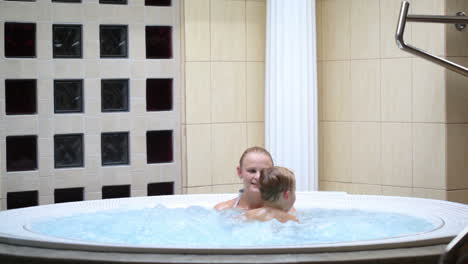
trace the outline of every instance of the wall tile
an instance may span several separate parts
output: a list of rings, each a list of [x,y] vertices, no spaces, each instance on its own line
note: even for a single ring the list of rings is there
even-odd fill
[[[37,29],[36,37],[36,41],[37,45],[36,48],[37,52],[36,54],[38,59],[41,59],[48,60],[52,59],[52,24],[47,22],[38,22],[40,23],[36,23],[36,31]]]
[[[232,184],[228,185],[216,185],[212,186],[212,192],[215,193],[231,193],[235,195],[237,195],[238,191],[242,188],[242,185],[240,184]],[[236,196],[232,197],[235,198]]]
[[[232,123],[230,124],[216,124],[212,125],[212,145],[213,149],[212,156],[212,166],[213,184],[224,184],[239,183],[240,180],[236,172],[236,168],[238,165],[240,156],[247,147],[246,123]]]
[[[266,35],[266,0],[246,0],[246,61],[265,61],[265,49],[266,45],[265,41]]]
[[[213,157],[212,149],[212,145],[211,125],[186,125],[187,133],[187,187],[195,186],[208,185],[212,184],[212,180],[211,165],[207,157]]]
[[[184,188],[184,194],[203,194],[212,193],[212,186],[203,186],[201,187],[190,187]]]
[[[322,191],[332,191],[345,192],[349,192],[351,188],[351,184],[350,183],[346,183],[329,181],[320,181],[319,184],[319,190]]]
[[[435,189],[415,188],[413,188],[413,196],[419,198],[433,199],[442,200],[446,200],[447,198],[447,194],[445,190]]]
[[[323,21],[322,23],[323,17],[323,1],[325,0],[316,0],[316,33],[317,53],[317,58],[320,62],[323,58],[324,53],[323,38],[323,30],[324,32],[323,25]]]
[[[441,189],[445,189],[447,184],[446,181],[446,149],[445,145],[446,137],[445,125],[441,124],[431,124],[413,123],[413,187]]]
[[[245,1],[231,0],[211,0],[210,3],[211,43],[211,60],[228,60],[243,61],[246,57],[246,29],[245,25],[246,17]]]
[[[468,34],[464,34],[464,33],[457,30],[453,24],[447,24],[446,27],[446,51],[447,56],[468,56],[468,49],[465,47],[468,47]],[[468,12],[468,2],[464,0],[451,0],[446,2],[446,10],[445,15],[449,15],[452,16],[461,11]]]
[[[0,15],[3,21],[33,21],[38,18],[38,14],[37,10],[38,6],[38,3],[26,3],[10,2],[4,1],[0,5]]]
[[[382,195],[382,186],[380,185],[362,184],[358,184],[352,183],[354,184],[351,184],[349,192],[350,194],[369,195]]]
[[[31,190],[38,190],[39,186],[39,175],[37,171],[29,171],[25,172],[19,172],[7,173],[5,176],[6,182],[5,180],[4,186],[8,192],[13,192]]]
[[[408,58],[403,58],[401,59],[386,59],[382,60],[382,77],[381,81],[382,89],[382,94],[381,98],[382,106],[382,121],[403,122],[411,122],[412,96],[412,60]]]
[[[262,122],[257,122],[255,123],[247,123],[247,147],[254,146],[258,146],[265,147],[265,134],[264,123]]]
[[[246,121],[264,121],[265,111],[265,64],[262,62],[246,62],[246,94],[247,100],[246,105],[247,117]]]
[[[412,35],[413,45],[418,48],[428,52],[434,55],[441,56],[445,56],[445,24],[423,23],[413,23],[413,28]],[[445,15],[445,1],[435,0],[413,0],[413,7],[410,14],[439,15]]]
[[[446,99],[447,123],[468,123],[468,107],[466,107],[468,104],[468,89],[466,89],[468,86],[468,79],[462,75],[452,71],[446,69]],[[449,60],[461,65],[468,66],[468,58],[457,58],[453,57]]]
[[[184,1],[185,25],[185,51],[186,61],[206,61],[210,60],[210,0]]]
[[[78,169],[67,169],[55,170],[55,172],[52,178],[52,185],[54,189],[57,188],[67,188],[80,187],[82,183],[82,180],[84,176],[84,169],[80,168]]]
[[[380,85],[380,60],[351,60],[351,75],[352,121],[380,121],[380,96],[381,92]]]
[[[352,164],[351,157],[351,124],[344,122],[322,122],[323,130],[323,180],[330,181],[351,182],[351,168]]]
[[[449,201],[461,203],[466,204],[468,204],[468,190],[466,189],[462,190],[448,191],[447,194],[447,200]]]
[[[379,42],[380,33],[379,0],[355,0],[351,2],[351,24],[350,41],[351,45],[350,47],[351,59],[359,59],[380,58],[380,40]]]
[[[213,62],[211,70],[212,106],[211,110],[213,122],[237,122],[246,120],[246,64],[243,62]]]
[[[6,135],[27,135],[36,134],[38,133],[37,122],[37,116],[31,115],[25,115],[23,116],[8,116],[5,118],[6,128]]]
[[[410,197],[412,197],[412,188],[404,187],[386,186],[382,186],[382,195],[391,196]]]
[[[382,165],[381,160],[381,127],[380,123],[352,123],[352,135],[351,142],[347,142],[352,145],[351,157],[352,167],[352,183],[381,184]]]
[[[445,86],[445,72],[444,68],[430,62],[420,59],[413,59],[413,94],[412,98],[413,102],[413,121],[420,122],[445,122],[446,109],[445,107],[446,103]],[[427,77],[431,75],[431,79]]]
[[[84,117],[81,115],[74,115],[70,114],[68,115],[64,115],[56,116],[54,119],[54,126],[53,124],[55,134],[79,133],[81,133],[84,131]]]
[[[185,88],[186,104],[186,121],[188,124],[197,123],[207,123],[211,122],[211,95],[211,67],[209,62],[186,62],[186,72],[185,76],[186,80]]]
[[[322,20],[323,32],[322,36],[323,54],[323,59],[328,60],[342,60],[350,58],[350,33],[351,29],[350,20],[350,15],[351,1],[345,0],[327,0],[322,2]]]
[[[381,54],[383,58],[392,58],[411,57],[412,55],[399,49],[395,41],[395,34],[400,10],[402,1],[398,0],[380,0],[380,23],[381,31],[380,38]],[[406,25],[404,37],[405,42],[412,45],[412,27],[413,23],[407,23]],[[409,14],[413,14],[414,10],[413,6],[414,0],[409,0],[410,4]]]
[[[446,148],[447,154],[447,187],[449,190],[458,189],[468,189],[468,164],[467,160],[468,154],[468,124],[448,124],[447,127],[447,144]]]
[[[128,28],[128,35],[129,43],[128,47],[129,53],[129,58],[139,60],[145,60],[146,58],[146,38],[145,25],[141,24],[131,24]]]
[[[351,83],[350,76],[351,70],[349,61],[334,61],[330,62],[323,62],[323,73],[322,71],[323,81],[321,82],[322,90],[322,104],[323,120],[332,120],[347,121],[351,120],[352,109],[351,98]]]
[[[131,171],[129,166],[114,166],[110,167],[106,167],[101,169],[102,177],[102,184],[103,186],[110,185],[121,185],[130,184],[131,182]]]
[[[77,23],[77,21],[82,21],[84,17],[84,9],[82,5],[61,3],[54,3],[54,5],[52,9],[52,17],[53,21],[60,21],[60,23]]]
[[[413,178],[412,177],[412,150],[413,152],[412,143],[412,125],[408,123],[382,123],[382,184],[386,185],[399,186],[412,187]]]

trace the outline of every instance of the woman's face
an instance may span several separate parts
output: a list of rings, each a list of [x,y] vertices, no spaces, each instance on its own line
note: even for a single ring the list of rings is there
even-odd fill
[[[271,159],[265,154],[260,152],[250,152],[244,156],[242,163],[242,167],[237,167],[238,175],[243,181],[244,187],[244,191],[252,191],[259,192],[259,186],[258,182],[261,170],[265,168],[268,168],[273,166]]]

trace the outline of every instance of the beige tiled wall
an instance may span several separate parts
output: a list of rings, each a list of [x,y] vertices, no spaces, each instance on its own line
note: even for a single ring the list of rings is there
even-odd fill
[[[144,6],[144,0],[130,0],[127,5],[104,5],[95,0],[75,4],[59,3],[41,0],[33,2],[0,1],[0,73],[0,141],[1,145],[0,156],[0,191],[1,209],[5,209],[5,197],[7,192],[34,190],[39,190],[39,204],[53,203],[54,188],[85,187],[85,200],[101,199],[101,185],[131,184],[131,196],[147,195],[146,187],[147,183],[170,181],[175,182],[175,192],[180,193],[182,189],[181,177],[180,106],[181,97],[180,68],[180,5],[178,0],[172,1],[174,7],[157,8]],[[5,116],[4,81],[8,78],[37,78],[38,104],[38,115]],[[5,158],[5,136],[31,134],[38,135],[39,162],[37,171],[15,172],[6,172]],[[4,57],[4,29],[3,24],[5,22],[35,22],[37,27],[37,58],[23,59]],[[63,78],[79,78],[84,80],[84,114],[54,115],[53,104],[53,80]],[[53,135],[59,133],[84,133],[85,168],[54,169],[53,152]],[[53,23],[70,23],[83,25],[83,59],[52,59],[52,27]],[[102,167],[100,157],[100,133],[114,131],[130,131],[130,164],[125,166]],[[100,94],[100,78],[130,78],[130,111],[119,113],[101,113]],[[99,59],[99,24],[128,24],[129,50],[127,59]],[[173,25],[174,58],[165,60],[145,60],[145,25]],[[174,78],[174,111],[157,112],[145,112],[145,78]],[[147,164],[145,136],[146,130],[174,129],[174,163]]]
[[[185,60],[185,120],[184,124],[186,149],[183,187],[186,193],[237,192],[241,185],[236,173],[236,167],[245,148],[256,145],[264,146],[264,100],[266,0],[184,0]]]
[[[448,71],[436,65],[403,52],[397,48],[394,37],[401,0],[317,0],[319,78],[320,142],[320,189],[343,191],[354,193],[410,196],[450,200],[468,203],[468,109],[468,78]],[[405,33],[405,41],[434,54],[445,57],[468,66],[468,35],[454,30],[452,25],[408,23]],[[468,2],[461,0],[411,0],[409,14],[452,15],[458,11],[468,11]]]

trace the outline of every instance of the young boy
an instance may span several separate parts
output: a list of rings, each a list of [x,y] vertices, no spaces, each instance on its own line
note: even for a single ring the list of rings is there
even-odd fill
[[[259,186],[262,199],[264,203],[263,207],[247,211],[244,215],[248,219],[252,220],[267,221],[275,219],[283,223],[290,220],[298,222],[298,219],[293,215],[288,213],[292,207],[295,201],[295,178],[293,172],[283,167],[275,166],[274,167],[262,169],[259,179]]]

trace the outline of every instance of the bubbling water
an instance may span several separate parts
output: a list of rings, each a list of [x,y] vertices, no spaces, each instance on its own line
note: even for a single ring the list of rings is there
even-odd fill
[[[422,218],[399,213],[368,211],[353,209],[309,209],[299,210],[296,214],[300,222],[293,222],[281,223],[275,220],[266,222],[250,221],[243,219],[241,211],[235,210],[218,211],[196,206],[184,208],[169,208],[159,205],[153,208],[135,209],[130,210],[119,209],[80,214],[41,221],[32,224],[27,227],[30,231],[49,236],[96,243],[119,244],[138,246],[198,248],[207,248],[285,246],[292,246],[323,243],[331,243],[383,239],[431,231],[438,226],[434,223]]]

